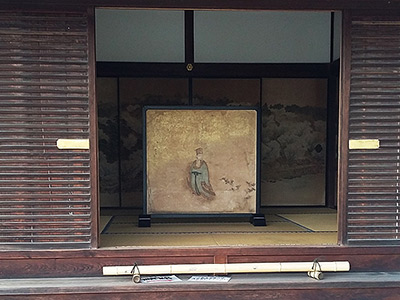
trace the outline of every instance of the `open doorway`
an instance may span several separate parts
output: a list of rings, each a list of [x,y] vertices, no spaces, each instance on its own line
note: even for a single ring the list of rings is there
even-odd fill
[[[206,246],[231,245],[316,245],[337,243],[336,182],[336,155],[339,58],[340,14],[327,12],[228,12],[120,10],[98,9],[96,13],[97,45],[97,77],[96,86],[99,120],[100,196],[102,222],[101,229],[101,246],[183,246],[202,245]],[[147,105],[212,106],[257,106],[262,114],[261,135],[261,212],[266,215],[267,224],[265,228],[254,228],[245,219],[222,220],[207,218],[192,220],[162,219],[147,229],[137,228],[137,216],[143,211],[143,141],[142,108]],[[263,29],[267,41],[260,43],[260,20],[269,20]],[[120,40],[113,40],[117,31]]]

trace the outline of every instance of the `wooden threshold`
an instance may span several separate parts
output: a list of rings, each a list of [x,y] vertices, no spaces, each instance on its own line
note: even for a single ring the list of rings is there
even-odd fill
[[[183,281],[170,283],[142,283],[136,284],[132,282],[130,276],[104,277],[54,278],[45,279],[41,278],[13,279],[6,279],[0,280],[0,297],[10,299],[43,299],[47,298],[68,299],[125,299],[139,297],[138,299],[254,299],[334,299],[348,299],[349,294],[354,299],[396,299],[400,292],[400,272],[393,273],[361,272],[350,272],[346,273],[325,273],[325,278],[319,281],[309,278],[302,273],[250,274],[234,274],[228,283],[214,283],[198,282],[194,283],[187,281],[190,275],[178,276]]]
[[[152,247],[142,247],[75,250],[36,250],[0,251],[0,278],[65,277],[78,277],[102,276],[102,266],[132,265],[136,262],[140,265],[167,264],[242,263],[313,261],[316,257],[321,261],[346,260],[350,262],[352,272],[400,272],[400,254],[397,247],[361,247],[327,246],[312,247],[296,246],[286,247]]]

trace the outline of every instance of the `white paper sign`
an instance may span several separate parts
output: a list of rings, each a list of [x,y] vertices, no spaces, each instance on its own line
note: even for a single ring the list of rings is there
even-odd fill
[[[154,276],[142,277],[141,280],[142,283],[148,283],[165,282],[174,282],[181,281],[181,279],[174,275],[168,275],[166,276]]]
[[[224,276],[193,276],[187,281],[195,281],[200,282],[198,281],[205,282],[228,282],[231,278],[232,277]]]

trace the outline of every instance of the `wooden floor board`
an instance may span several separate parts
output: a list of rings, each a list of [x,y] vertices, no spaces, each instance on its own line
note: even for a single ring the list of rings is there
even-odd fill
[[[83,294],[95,294],[100,295],[110,293],[148,293],[167,292],[171,293],[171,297],[174,292],[191,291],[198,293],[212,292],[217,293],[239,290],[248,292],[262,290],[294,289],[301,290],[362,289],[391,289],[400,287],[400,272],[342,272],[334,273],[325,273],[324,279],[319,281],[308,278],[305,273],[280,273],[258,274],[233,274],[231,280],[226,283],[189,282],[189,275],[179,276],[183,281],[170,283],[134,284],[129,276],[117,276],[62,278],[38,278],[16,279],[0,279],[0,297],[11,299],[16,296],[31,295],[54,295]]]

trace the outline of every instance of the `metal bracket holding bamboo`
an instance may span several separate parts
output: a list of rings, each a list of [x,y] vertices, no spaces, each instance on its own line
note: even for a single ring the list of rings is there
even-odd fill
[[[136,263],[135,266],[109,266],[103,267],[103,275],[133,275],[133,281],[137,283],[140,282],[141,275],[159,275],[182,274],[222,274],[245,273],[264,273],[287,272],[307,272],[308,276],[318,280],[322,278],[322,272],[341,272],[350,270],[350,263],[346,261],[318,262],[316,263],[315,259],[313,262],[300,262],[254,263],[215,264],[188,264],[166,265],[148,265],[138,266]]]

